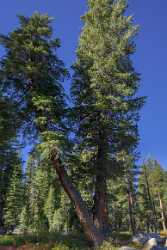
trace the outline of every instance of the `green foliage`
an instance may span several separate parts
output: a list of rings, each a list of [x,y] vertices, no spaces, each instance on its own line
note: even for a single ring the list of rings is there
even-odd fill
[[[164,212],[166,215],[166,207],[167,203],[166,196],[166,172],[162,167],[156,160],[152,159],[149,159],[142,165],[141,172],[139,179],[139,198],[138,196],[139,210],[140,224],[142,228],[148,229],[146,230],[151,230],[150,228],[155,226],[159,229],[161,229],[161,217],[160,198],[164,206]]]
[[[43,158],[39,152],[37,147],[37,149],[33,151],[29,158],[26,170],[25,187],[25,200],[24,204],[20,218],[19,229],[23,232],[32,232],[38,235],[44,232],[54,232],[61,231],[67,232],[69,229],[69,225],[70,209],[71,207],[69,199],[60,186],[56,176],[55,172],[52,168],[49,161],[47,159],[43,160]]]
[[[64,91],[60,84],[61,81],[67,73],[62,62],[56,55],[56,51],[59,46],[59,42],[58,39],[52,39],[52,35],[53,33],[51,23],[52,19],[47,15],[43,15],[38,13],[34,13],[31,18],[27,17],[19,16],[20,26],[7,36],[1,36],[0,39],[1,46],[2,44],[6,50],[6,56],[1,61],[1,65],[0,78],[3,82],[4,90],[12,93],[15,92],[14,97],[12,94],[12,99],[17,100],[20,117],[21,120],[24,125],[24,131],[28,130],[29,136],[35,131],[33,126],[41,132],[48,131],[52,131],[54,126],[58,130],[64,115]]]
[[[61,190],[59,204],[56,209],[55,209],[52,223],[53,229],[53,231],[58,231],[62,232],[63,231],[67,233],[68,232],[70,232],[70,224],[69,222],[70,218],[70,214],[71,202],[66,194],[63,190]]]
[[[6,236],[0,236],[0,246],[18,246],[16,247],[23,245],[25,242],[22,236],[4,235]]]
[[[8,186],[6,195],[4,211],[4,222],[6,227],[14,226],[18,225],[19,221],[19,217],[21,212],[23,202],[24,188],[22,181],[22,167],[20,163],[18,161],[18,164],[14,166]]]
[[[64,114],[65,112],[65,98],[64,91],[61,84],[67,74],[67,72],[62,62],[57,56],[56,51],[60,44],[59,39],[52,39],[53,30],[51,25],[52,19],[47,15],[35,13],[30,17],[19,16],[19,27],[6,36],[0,35],[0,43],[4,48],[7,54],[1,59],[0,66],[0,77],[2,96],[7,96],[10,100],[9,104],[5,99],[0,100],[0,105],[2,108],[0,112],[0,131],[2,135],[6,134],[2,142],[3,148],[6,142],[7,150],[2,153],[4,154],[3,161],[6,156],[12,160],[13,157],[6,155],[10,153],[9,148],[9,142],[16,134],[16,129],[18,125],[22,133],[26,134],[30,138],[35,138],[40,142],[46,143],[45,151],[48,145],[57,146],[57,141],[62,141],[58,139],[64,136],[65,126]],[[35,223],[37,227],[46,227],[43,225],[37,225],[39,218],[43,217],[44,211],[39,216],[39,207],[43,201],[42,196],[38,201],[39,192],[46,192],[45,188],[38,190],[43,177],[39,170],[33,180],[39,183],[33,184],[34,192],[31,188],[32,194],[32,202],[22,214],[22,222],[23,220],[23,214],[27,213],[30,207],[34,207],[34,214],[38,214]],[[0,184],[2,191],[8,179],[9,173],[0,179]],[[2,163],[7,173],[11,165]],[[19,124],[15,118],[16,116],[12,116],[13,109],[17,112],[17,117]]]
[[[50,169],[50,164],[49,160],[51,151],[55,150],[60,154],[64,145],[66,136],[65,113],[65,98],[64,91],[61,84],[67,74],[67,72],[62,62],[57,56],[56,51],[60,44],[58,39],[52,39],[53,30],[51,25],[52,19],[47,15],[43,15],[35,12],[30,18],[28,17],[19,16],[20,23],[18,28],[17,28],[7,36],[1,35],[0,42],[4,47],[6,51],[6,56],[1,59],[0,78],[3,83],[3,94],[7,93],[13,102],[16,102],[19,120],[20,120],[22,133],[27,133],[30,138],[35,137],[39,144],[35,158],[30,159],[27,170],[25,185],[25,200],[20,219],[20,228],[29,230],[35,233],[39,233],[42,231],[52,230],[51,219],[51,212],[54,216],[57,212],[51,210],[58,208],[55,200],[51,201],[48,196],[50,187],[54,185],[55,175]],[[56,202],[59,203],[59,192],[60,188],[57,188],[57,194],[54,189]],[[46,164],[41,163],[42,161]]]
[[[3,219],[4,207],[7,189],[8,184],[10,179],[14,164],[18,164],[18,158],[15,145],[17,145],[16,140],[16,133],[19,126],[19,122],[17,118],[16,107],[16,103],[6,96],[4,98],[1,88],[0,89],[0,226],[2,226],[4,222]]]
[[[41,232],[42,231],[47,231],[47,227],[48,227],[46,218],[44,212],[43,208],[45,200],[47,195],[48,187],[48,183],[47,173],[42,171],[43,170],[39,169],[35,172],[35,175],[32,181],[32,185],[30,188],[30,192],[31,196],[29,200],[29,208],[31,212],[31,214],[30,212],[32,222],[31,226],[33,231],[37,233]]]
[[[22,234],[26,233],[29,225],[29,213],[28,213],[26,205],[25,204],[22,208],[22,211],[21,211],[19,220],[18,227],[21,233],[24,233]]]
[[[26,197],[24,206],[21,214],[20,223],[20,229],[26,229],[35,233],[39,233],[43,231],[47,231],[48,229],[48,224],[44,209],[44,205],[46,201],[48,193],[50,183],[49,175],[49,171],[43,170],[40,166],[40,164],[38,167],[37,159],[36,159],[31,156],[30,160],[29,160],[27,168],[26,181],[25,185],[26,185],[25,197]]]
[[[11,101],[9,98],[5,97],[2,96],[2,92],[0,89],[0,136],[1,140],[0,141],[0,145],[1,155],[0,160],[2,160],[2,151],[6,146],[6,148],[9,147],[10,142],[12,142],[12,139],[15,139],[17,126],[17,120],[13,119],[17,116],[13,113],[15,113],[15,103],[11,102]]]
[[[77,235],[77,236],[72,234],[66,235],[57,234],[53,233],[55,234],[41,234],[37,236],[29,235],[19,235],[21,236],[14,235],[10,235],[0,236],[0,246],[21,246],[26,245],[28,249],[38,249],[42,250],[42,249],[46,250],[48,248],[50,250],[53,248],[54,249],[58,249],[62,250],[67,249],[84,250],[89,249],[87,243],[81,236]],[[28,247],[32,247],[33,248],[28,248]],[[48,247],[46,248],[43,247]]]
[[[109,184],[108,185],[108,196],[109,216],[110,222],[114,230],[116,230],[118,233],[121,229],[122,231],[125,224],[126,226],[126,230],[129,226],[129,220],[128,207],[127,190],[127,186],[123,178],[119,178],[116,180],[110,180]]]
[[[52,222],[56,219],[53,217],[58,217],[58,221],[59,221],[59,217],[57,216],[55,216],[56,211],[55,210],[56,200],[56,196],[55,189],[51,186],[50,185],[48,196],[46,201],[45,204],[44,210],[48,220],[49,224],[49,231],[54,231],[54,225],[53,227],[54,222]]]
[[[139,117],[139,111],[144,102],[144,98],[136,96],[139,85],[139,76],[135,71],[131,60],[131,56],[135,50],[133,39],[137,32],[138,27],[134,26],[131,17],[125,15],[126,7],[125,1],[99,1],[89,1],[89,9],[83,18],[84,22],[84,28],[81,34],[79,46],[77,52],[77,60],[73,67],[74,71],[73,82],[71,91],[74,103],[72,118],[75,125],[74,129],[78,146],[77,154],[79,154],[80,162],[80,170],[83,178],[88,175],[92,176],[93,170],[97,175],[97,172],[108,177],[123,172],[127,157],[131,156],[136,157],[136,147],[139,139],[137,125]]]

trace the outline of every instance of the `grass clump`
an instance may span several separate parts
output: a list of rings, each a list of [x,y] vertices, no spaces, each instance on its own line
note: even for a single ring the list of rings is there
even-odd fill
[[[102,245],[102,246],[99,247],[98,250],[117,250],[120,248],[113,246],[114,245],[110,242],[105,241]]]

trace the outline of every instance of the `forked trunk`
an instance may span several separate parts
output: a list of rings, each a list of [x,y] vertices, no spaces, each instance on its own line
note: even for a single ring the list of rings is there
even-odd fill
[[[85,234],[88,240],[96,247],[100,245],[101,245],[105,238],[101,231],[97,228],[96,227],[93,222],[92,216],[88,211],[82,198],[80,194],[76,189],[71,182],[67,173],[64,167],[61,163],[59,159],[51,159],[53,160],[53,164],[58,176],[62,186],[72,202],[74,203],[76,213],[79,220],[83,228]]]

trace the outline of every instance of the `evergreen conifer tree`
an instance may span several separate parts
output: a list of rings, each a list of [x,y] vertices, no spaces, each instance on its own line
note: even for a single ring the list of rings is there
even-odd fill
[[[9,182],[5,199],[4,216],[4,218],[5,226],[11,228],[13,227],[14,228],[18,226],[19,222],[19,217],[22,209],[23,199],[24,189],[22,177],[23,177],[22,172],[22,167],[20,163],[18,162],[13,168],[13,169]]]
[[[8,185],[14,165],[17,164],[18,160],[15,144],[16,144],[16,133],[18,126],[18,122],[17,118],[15,102],[12,102],[8,97],[4,97],[3,94],[2,90],[0,90],[0,227],[4,225],[3,216],[4,208],[6,193]]]
[[[125,15],[127,4],[125,0],[116,1],[106,0],[89,0],[89,11],[83,16],[84,26],[81,34],[79,46],[77,52],[77,60],[74,66],[74,75],[72,89],[72,94],[75,106],[73,111],[74,115],[76,138],[81,158],[81,167],[84,176],[90,174],[94,182],[94,222],[102,231],[106,231],[108,218],[107,207],[107,180],[116,173],[124,172],[124,166],[128,157],[136,157],[136,147],[139,139],[137,127],[137,123],[139,116],[139,111],[143,104],[144,99],[136,96],[139,85],[139,76],[135,71],[130,56],[135,52],[135,47],[133,39],[139,28],[133,25],[132,17]]]

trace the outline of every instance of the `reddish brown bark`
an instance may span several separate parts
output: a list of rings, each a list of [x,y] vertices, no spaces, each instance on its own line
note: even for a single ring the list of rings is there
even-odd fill
[[[104,164],[105,153],[107,150],[108,145],[105,138],[104,132],[99,131],[99,141],[97,159],[96,166],[95,185],[94,203],[93,212],[93,216],[94,224],[98,227],[105,236],[108,231],[109,227],[108,218],[107,196],[107,190],[106,175],[105,162]]]
[[[99,228],[102,232],[104,234],[106,234],[108,230],[109,226],[108,222],[108,218],[107,199],[107,190],[106,179],[105,177],[101,175],[97,175],[96,177],[95,192],[94,199],[93,218],[94,223],[98,229]]]
[[[88,211],[82,198],[80,194],[76,189],[69,178],[69,177],[64,167],[61,163],[60,160],[55,158],[56,159],[52,159],[53,161],[53,165],[56,171],[62,186],[69,197],[74,204],[76,213],[79,220],[82,226],[84,231],[87,238],[95,247],[100,245],[103,241],[104,240],[104,236],[100,230],[94,225],[93,221],[92,216]]]

